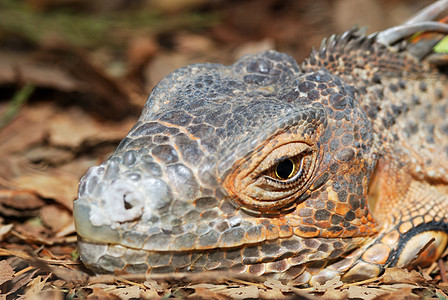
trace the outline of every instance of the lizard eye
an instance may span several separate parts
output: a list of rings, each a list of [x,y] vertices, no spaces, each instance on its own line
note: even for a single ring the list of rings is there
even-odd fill
[[[271,147],[267,146],[263,148],[260,152],[253,155],[248,159],[246,163],[240,163],[238,168],[234,171],[233,176],[229,176],[227,180],[227,186],[232,193],[236,196],[236,200],[242,204],[244,208],[266,211],[273,211],[278,208],[285,207],[294,202],[307,188],[312,180],[315,168],[318,163],[318,151],[315,145],[310,145],[303,142],[292,142],[286,144],[280,145],[273,143]]]
[[[274,161],[272,167],[268,168],[267,170],[260,173],[260,180],[261,185],[266,187],[269,190],[281,190],[285,191],[285,189],[292,188],[298,185],[303,185],[310,174],[310,169],[313,158],[311,149],[304,149],[304,151],[298,155],[286,158],[281,158]]]
[[[276,179],[282,180],[286,180],[292,177],[296,171],[297,167],[293,160],[292,160],[288,158],[278,163],[275,167],[275,172],[274,174]]]

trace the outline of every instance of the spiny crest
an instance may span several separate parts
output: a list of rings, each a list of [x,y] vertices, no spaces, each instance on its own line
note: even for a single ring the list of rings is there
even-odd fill
[[[386,48],[384,46],[376,44],[376,33],[367,36],[365,28],[352,27],[352,28],[341,35],[333,35],[328,38],[323,39],[318,50],[313,48],[310,55],[301,66],[303,71],[324,67],[330,70],[334,69],[333,63],[341,56],[349,55],[354,51],[370,52],[377,51],[382,48]],[[374,45],[378,45],[375,48]]]

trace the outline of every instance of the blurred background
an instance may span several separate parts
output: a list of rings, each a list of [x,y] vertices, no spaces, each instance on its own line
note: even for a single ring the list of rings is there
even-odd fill
[[[370,33],[398,24],[432,1],[388,0],[198,0],[0,0],[0,100],[8,101],[22,84],[29,83],[38,89],[33,97],[49,100],[61,97],[70,102],[75,102],[106,118],[121,119],[130,113],[122,102],[129,101],[141,107],[150,90],[158,81],[176,68],[195,62],[217,62],[230,64],[244,54],[273,48],[288,53],[300,61],[308,54],[312,46],[318,46],[323,38],[335,33],[341,33],[355,25],[367,27]],[[104,106],[112,100],[112,107]]]

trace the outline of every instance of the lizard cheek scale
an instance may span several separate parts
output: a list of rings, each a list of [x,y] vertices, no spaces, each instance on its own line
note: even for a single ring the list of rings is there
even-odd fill
[[[329,38],[300,65],[289,55],[273,51],[245,56],[232,65],[197,64],[180,68],[162,80],[151,93],[137,122],[107,161],[90,169],[80,182],[78,198],[74,203],[74,215],[81,261],[96,273],[156,273],[222,270],[272,277],[291,284],[316,285],[339,275],[343,281],[355,281],[377,276],[389,267],[412,268],[427,266],[439,258],[448,245],[448,79],[446,70],[431,60],[432,45],[448,33],[448,25],[430,20],[436,16],[427,11],[448,11],[448,1],[437,2],[408,23],[368,36],[356,29]],[[409,37],[428,28],[438,32],[430,42]]]

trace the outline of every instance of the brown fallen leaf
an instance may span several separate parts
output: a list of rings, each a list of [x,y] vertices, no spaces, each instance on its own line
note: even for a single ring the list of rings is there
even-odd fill
[[[169,285],[167,282],[163,281],[160,282],[160,283],[153,279],[148,278],[143,284],[146,288],[155,291],[156,293],[160,293],[169,289]]]
[[[324,292],[331,288],[338,288],[342,286],[343,286],[343,282],[340,280],[340,276],[335,276],[335,277],[327,281],[322,285],[320,285],[317,281],[317,285],[314,287],[314,291],[319,292]]]
[[[97,299],[105,299],[120,300],[120,297],[110,292],[108,291],[117,287],[113,285],[110,285],[105,287],[103,286],[92,286],[92,296],[97,297]]]
[[[31,270],[14,277],[11,281],[12,282],[8,285],[8,289],[3,293],[7,296],[12,295],[20,289],[28,284],[34,277],[37,271],[38,270]]]
[[[348,299],[348,292],[345,288],[344,290],[331,288],[327,290],[322,296],[323,299],[339,300]]]
[[[85,139],[96,135],[104,131],[104,126],[102,126],[91,117],[82,112],[80,109],[74,108],[68,110],[69,114],[62,114],[53,116],[50,121],[49,136],[49,140],[52,145],[74,148],[79,146]]]
[[[276,288],[272,289],[264,290],[260,290],[260,298],[265,299],[290,299],[292,298],[288,295],[285,295],[280,289]]]
[[[59,206],[55,205],[48,205],[40,209],[40,215],[43,222],[46,225],[54,232],[56,232],[60,230],[66,226],[73,221],[72,215],[65,209]]]
[[[197,56],[201,54],[206,55],[217,51],[215,46],[214,48],[214,44],[210,38],[202,35],[195,34],[183,32],[179,34],[174,37],[175,39],[174,43],[177,50],[181,53],[186,54],[190,56]]]
[[[16,224],[15,229],[11,232],[14,236],[27,243],[31,244],[36,243],[44,245],[53,245],[54,242],[48,237],[50,232],[40,223],[38,219],[33,219],[23,224]]]
[[[192,295],[188,296],[192,298],[207,299],[213,299],[222,300],[231,299],[229,296],[220,294],[220,291],[214,291],[208,288],[202,287],[197,287],[193,289],[195,291]]]
[[[5,225],[0,225],[0,241],[2,241],[5,235],[10,232],[14,225],[12,224],[9,224]]]
[[[199,61],[193,61],[185,55],[181,53],[160,53],[150,62],[144,70],[144,77],[147,78],[145,85],[145,89],[152,89],[155,85],[158,82],[165,77],[170,73],[179,68],[184,66]]]
[[[158,299],[162,298],[159,296],[159,294],[155,288],[147,285],[145,281],[144,285],[145,287],[146,288],[141,290],[141,298],[146,299]],[[166,289],[163,290],[166,291]]]
[[[139,299],[141,295],[140,287],[136,286],[125,286],[127,287],[122,287],[116,288],[111,290],[110,293],[117,296],[122,300],[137,299]]]
[[[52,199],[67,208],[71,211],[73,208],[73,200],[76,198],[79,178],[71,174],[54,170],[46,172],[38,172],[17,177],[12,180],[13,184],[23,190],[31,190],[33,191],[43,198],[47,198]]]
[[[368,300],[372,299],[376,299],[378,296],[389,293],[388,291],[381,290],[381,289],[365,287],[366,286],[350,286],[347,291],[347,297],[350,298]]]
[[[408,270],[395,267],[393,268],[387,268],[384,273],[380,278],[380,282],[389,284],[394,283],[405,283],[416,284],[423,283],[433,279],[429,275],[420,273],[415,270],[408,271]]]
[[[14,274],[14,270],[11,267],[5,260],[1,260],[3,261],[0,261],[0,285],[12,279]]]
[[[50,126],[48,121],[55,112],[55,108],[48,104],[35,104],[31,105],[28,105],[21,108],[20,112],[13,121],[0,130],[0,154],[6,155],[13,153],[19,153],[33,146],[42,142],[48,134]]]
[[[408,287],[406,288],[402,288],[393,292],[386,292],[379,296],[374,299],[378,300],[404,300],[421,299],[421,297],[417,295],[412,293],[412,288]]]
[[[33,193],[29,191],[7,190],[0,190],[0,204],[14,209],[21,210],[34,210],[40,208],[45,205],[45,201],[44,201]]]
[[[59,289],[61,290],[55,289],[47,289],[35,294],[31,297],[26,298],[28,299],[39,300],[62,300],[67,299],[65,298],[63,293],[64,289]]]
[[[255,54],[264,51],[275,49],[275,42],[272,38],[268,38],[258,41],[253,41],[247,42],[239,46],[234,52],[234,59],[238,59],[243,56],[249,54]]]
[[[38,257],[32,253],[28,253],[3,249],[0,248],[0,255],[5,255],[12,256],[16,258],[22,262],[25,261],[31,266],[24,270],[28,271],[37,268],[40,272],[45,271],[54,275],[54,276],[63,280],[67,283],[75,283],[80,284],[88,281],[89,275],[82,271],[74,269],[68,268],[67,265],[80,265],[80,262],[74,262],[68,259],[62,260],[46,259]],[[17,276],[17,273],[14,275]]]
[[[50,274],[44,277],[43,279],[40,275],[32,279],[28,284],[29,287],[25,294],[25,297],[30,299],[35,297],[39,292],[41,292],[50,276],[52,275]]]
[[[263,284],[267,287],[273,289],[277,289],[283,292],[291,292],[292,288],[291,285],[286,285],[282,283],[278,280],[272,278],[268,278]]]
[[[251,286],[243,286],[235,288],[229,288],[220,292],[220,294],[225,295],[233,299],[242,299],[255,298],[253,299],[259,298],[260,294],[260,291],[258,287],[253,285],[249,285]]]

